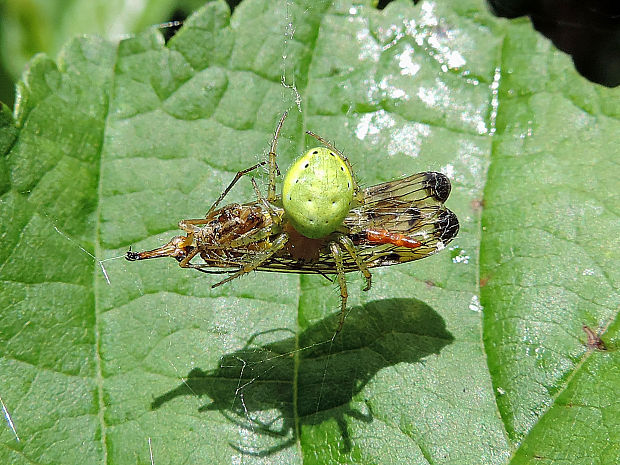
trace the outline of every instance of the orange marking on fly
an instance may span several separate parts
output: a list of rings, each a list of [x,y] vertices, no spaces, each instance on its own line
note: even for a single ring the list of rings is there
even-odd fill
[[[392,233],[384,229],[379,229],[375,230],[365,230],[367,240],[373,243],[382,244],[391,244],[402,247],[411,248],[419,248],[422,244],[408,236],[398,233]]]

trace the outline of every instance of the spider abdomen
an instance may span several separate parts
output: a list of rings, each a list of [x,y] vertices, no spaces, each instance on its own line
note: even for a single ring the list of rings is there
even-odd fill
[[[333,232],[340,226],[350,210],[354,195],[354,183],[351,171],[341,157],[328,148],[318,147],[308,151],[294,163],[288,171],[283,184],[282,199],[287,218],[299,233],[309,238],[318,239],[326,236]]]

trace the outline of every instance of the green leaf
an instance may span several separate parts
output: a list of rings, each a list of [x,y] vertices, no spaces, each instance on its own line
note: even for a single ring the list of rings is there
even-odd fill
[[[71,463],[151,464],[184,463],[411,463],[418,464],[615,463],[620,459],[618,330],[620,235],[619,206],[620,168],[615,158],[620,140],[619,93],[586,82],[576,74],[569,59],[537,35],[526,21],[500,21],[489,14],[483,1],[444,3],[396,1],[380,12],[367,3],[245,0],[231,17],[223,1],[208,2],[167,45],[156,29],[116,44],[90,37],[70,41],[56,61],[38,55],[24,74],[14,115],[0,111],[0,283],[0,394],[8,425],[0,430],[0,463]],[[454,181],[448,206],[458,215],[462,228],[450,249],[420,262],[373,270],[373,289],[364,294],[360,276],[348,275],[351,311],[340,335],[330,342],[338,320],[338,287],[320,277],[258,272],[211,290],[220,277],[180,269],[173,259],[131,263],[121,259],[127,249],[155,248],[177,234],[178,220],[201,217],[237,172],[265,158],[275,125],[284,111],[289,110],[278,147],[278,164],[284,170],[309,144],[306,128],[332,141],[347,154],[364,186],[427,170],[442,170]],[[225,200],[230,202],[256,199],[249,180],[243,178]],[[608,351],[589,350],[582,324],[601,332]]]

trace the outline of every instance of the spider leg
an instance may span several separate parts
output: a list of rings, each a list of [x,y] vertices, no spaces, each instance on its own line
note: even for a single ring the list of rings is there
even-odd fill
[[[339,245],[335,242],[330,242],[329,245],[331,253],[334,259],[337,273],[337,277],[340,289],[341,303],[341,308],[339,324],[334,337],[342,330],[346,313],[346,305],[348,297],[345,272],[344,271],[342,251]]]
[[[262,161],[248,168],[238,172],[237,173],[230,184],[228,186],[220,195],[218,198],[206,213],[205,218],[209,218],[215,209],[224,198],[227,194],[242,176],[268,163],[267,161]]]
[[[354,245],[352,241],[348,236],[344,235],[339,235],[338,240],[340,243],[346,250],[353,259],[366,280],[366,285],[363,290],[367,291],[371,288],[372,280],[372,276],[370,272],[365,264],[358,255]]]
[[[277,143],[281,130],[284,121],[287,116],[288,112],[285,112],[282,116],[276,128],[273,140],[270,147],[269,160],[260,162],[248,168],[238,172],[226,189],[222,192],[218,198],[210,208],[205,216],[208,218],[223,199],[242,176],[256,169],[261,166],[268,164],[269,168],[269,183],[267,201],[274,201],[276,198],[276,176],[280,174],[276,161],[276,153]]]
[[[225,279],[211,286],[213,288],[217,287],[236,278],[248,273],[259,267],[284,247],[288,243],[289,238],[287,233],[281,233],[272,243],[270,248],[264,252],[258,255],[255,259],[241,267],[241,269]]]
[[[277,215],[273,209],[271,204],[262,197],[262,195],[254,178],[250,178],[256,195],[259,202],[265,207],[274,223],[279,225],[281,222],[281,218]]]
[[[289,113],[285,111],[280,120],[275,130],[274,137],[271,144],[269,154],[269,180],[267,200],[271,202],[276,199],[276,175],[280,174],[276,161],[276,149],[278,140],[284,121]]]

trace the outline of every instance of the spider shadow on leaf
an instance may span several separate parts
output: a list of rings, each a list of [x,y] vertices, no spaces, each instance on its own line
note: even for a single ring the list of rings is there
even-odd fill
[[[179,396],[206,396],[212,401],[201,407],[200,411],[218,411],[231,422],[259,437],[276,438],[281,442],[274,445],[270,443],[263,449],[247,448],[231,443],[231,447],[242,453],[257,456],[268,456],[295,444],[305,425],[315,425],[334,420],[341,434],[343,452],[349,452],[352,446],[347,421],[373,422],[371,406],[358,395],[379,370],[401,363],[422,363],[425,357],[439,354],[442,349],[453,341],[453,336],[446,330],[444,320],[428,305],[416,299],[386,299],[369,303],[352,309],[341,333],[331,342],[339,317],[337,313],[329,316],[300,333],[296,340],[295,335],[261,345],[255,341],[268,335],[262,333],[252,336],[243,348],[222,356],[218,367],[207,371],[197,368],[191,370],[179,386],[154,399],[151,409],[158,409]],[[291,330],[271,330],[272,333]]]

